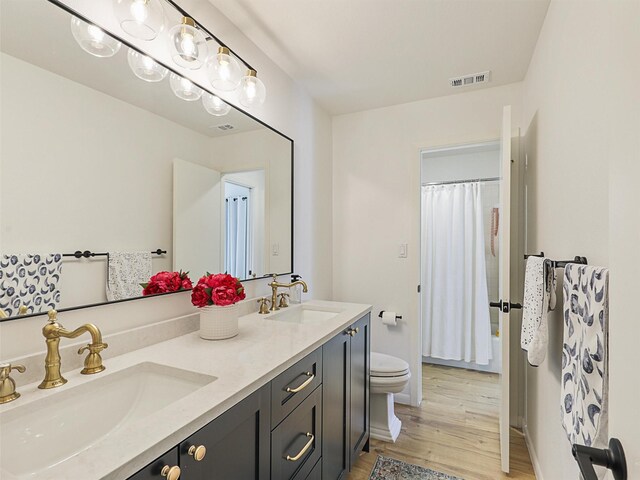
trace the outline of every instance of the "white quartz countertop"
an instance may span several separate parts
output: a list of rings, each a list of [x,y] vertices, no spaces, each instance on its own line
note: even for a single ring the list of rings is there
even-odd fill
[[[41,480],[53,480],[126,479],[166,452],[285,370],[371,310],[371,305],[317,301],[302,304],[341,311],[334,317],[323,321],[304,323],[271,320],[269,315],[250,314],[239,318],[239,336],[221,341],[209,341],[200,339],[197,332],[181,336],[109,359],[104,362],[107,370],[98,375],[81,375],[78,370],[66,373],[67,385],[46,391],[37,389],[38,382],[18,388],[23,396],[16,401],[0,407],[0,413],[24,406],[32,402],[144,362],[150,362],[217,377],[214,381],[162,409],[100,439],[85,450],[66,460],[32,476],[16,477],[2,470],[2,459],[0,455],[0,476],[7,480],[30,478]],[[117,396],[117,382],[112,393]]]

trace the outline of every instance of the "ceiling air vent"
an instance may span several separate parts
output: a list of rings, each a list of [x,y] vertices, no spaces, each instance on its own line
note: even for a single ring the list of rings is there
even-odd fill
[[[217,128],[223,131],[226,131],[231,130],[235,128],[233,125],[229,124],[220,124],[222,125],[218,125]]]
[[[451,87],[458,87],[469,86],[482,83],[486,83],[490,81],[490,70],[482,72],[455,77],[450,79],[450,83]]]

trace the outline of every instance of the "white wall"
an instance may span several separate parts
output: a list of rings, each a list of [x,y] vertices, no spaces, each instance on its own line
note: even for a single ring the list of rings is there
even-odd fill
[[[331,118],[313,102],[305,90],[288,76],[216,9],[205,0],[184,0],[179,3],[199,21],[239,52],[256,68],[267,85],[268,97],[264,105],[248,111],[252,114],[290,137],[294,140],[295,204],[295,269],[309,282],[310,298],[330,298],[332,290],[332,264],[326,260],[332,256],[331,194],[332,190],[331,137]],[[105,331],[116,331],[134,326],[174,317],[194,311],[185,293],[156,299],[146,299],[120,304],[60,314],[60,319],[68,329],[89,321],[94,322]],[[0,356],[4,360],[36,349],[45,350],[40,331],[45,317],[0,323]],[[120,31],[112,12],[112,2],[108,0],[89,2],[81,0],[66,0],[65,3],[81,12],[101,25],[114,31]],[[141,42],[128,37],[129,42],[137,45],[144,51],[153,52],[168,62],[164,41]],[[267,294],[266,279],[246,283],[247,295]],[[204,72],[191,73],[183,70],[183,74],[204,85]],[[33,339],[33,341],[15,341],[19,337]],[[228,99],[235,104],[235,98]]]
[[[334,296],[336,300],[347,300],[373,304],[372,349],[406,359],[414,373],[410,387],[411,401],[417,403],[419,393],[417,388],[420,369],[418,296],[416,288],[419,283],[419,234],[420,150],[424,148],[499,139],[503,105],[513,105],[514,128],[519,125],[521,84],[504,86],[334,117],[333,122],[333,175],[334,253],[333,262]],[[404,317],[397,327],[383,326],[377,316],[380,310],[395,310]],[[408,259],[397,258],[400,243],[408,243]]]
[[[551,5],[524,83],[523,125],[527,128],[525,146],[528,162],[528,244],[530,252],[542,250],[555,258],[571,258],[576,255],[586,256],[590,264],[610,267],[610,436],[620,437],[628,456],[631,479],[640,476],[640,418],[637,411],[637,372],[633,370],[637,353],[638,323],[635,299],[637,295],[638,241],[640,237],[640,218],[637,211],[637,179],[639,175],[640,97],[634,79],[639,75],[640,28],[640,3],[627,1],[575,2],[554,1]],[[550,344],[546,362],[539,367],[527,369],[527,420],[528,438],[540,479],[577,478],[577,468],[568,442],[559,421],[562,333],[561,308],[550,319]]]

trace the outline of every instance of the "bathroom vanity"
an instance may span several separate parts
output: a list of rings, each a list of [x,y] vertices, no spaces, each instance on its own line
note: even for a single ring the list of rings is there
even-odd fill
[[[68,384],[46,391],[37,389],[37,383],[18,385],[22,398],[0,408],[0,425],[3,454],[0,475],[8,480],[34,476],[40,479],[178,479],[231,479],[340,479],[369,442],[369,393],[370,305],[311,301],[262,316],[254,312],[240,318],[240,335],[225,341],[205,341],[194,332],[104,360],[106,371],[96,375],[80,375],[78,371],[65,372]],[[149,327],[131,335],[149,335]]]

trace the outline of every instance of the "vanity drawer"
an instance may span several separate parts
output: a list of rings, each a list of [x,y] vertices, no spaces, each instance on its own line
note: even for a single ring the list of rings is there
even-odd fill
[[[170,468],[178,466],[178,448],[173,448],[162,456],[152,462],[144,468],[129,478],[128,480],[166,480],[167,477],[162,475],[163,468],[168,467]]]
[[[272,381],[271,408],[272,406],[271,419],[271,428],[273,429],[299,405],[312,392],[322,383],[322,348],[319,348],[286,370]]]
[[[305,479],[321,457],[322,433],[321,411],[322,401],[322,386],[319,386],[271,433],[271,478],[280,480]]]

